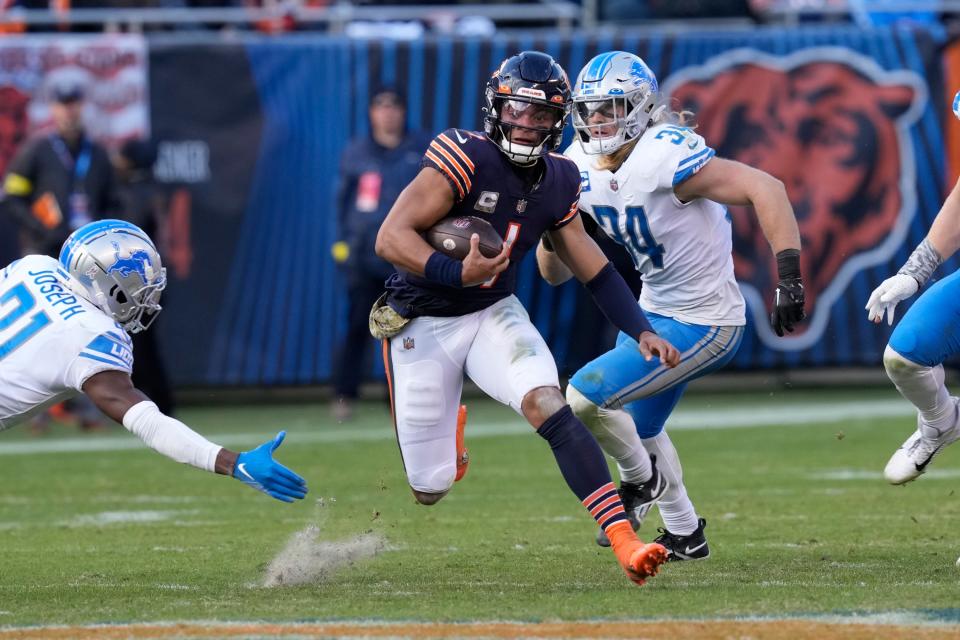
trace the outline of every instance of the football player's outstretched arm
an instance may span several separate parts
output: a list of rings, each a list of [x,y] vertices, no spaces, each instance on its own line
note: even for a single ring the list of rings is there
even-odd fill
[[[287,502],[303,498],[307,492],[306,482],[301,477],[274,460],[272,454],[284,438],[285,432],[257,448],[247,452],[237,453],[214,444],[179,421],[163,414],[147,396],[133,386],[130,376],[123,371],[111,370],[93,374],[83,385],[82,390],[104,414],[122,424],[154,450],[176,461],[224,475],[229,475],[279,500]]]
[[[879,324],[886,314],[889,325],[893,323],[895,309],[898,303],[912,296],[922,287],[940,264],[960,249],[960,181],[951,191],[937,215],[926,237],[915,249],[898,273],[883,281],[871,294],[866,305],[869,320]]]
[[[725,205],[752,205],[762,230],[777,258],[778,278],[773,309],[770,319],[772,327],[779,337],[794,330],[794,325],[804,319],[804,295],[800,267],[800,254],[801,242],[797,222],[783,183],[767,173],[738,162],[721,158],[714,158],[697,173],[674,188],[674,192],[681,201],[688,202],[697,198],[705,198]]]
[[[438,252],[425,241],[421,234],[449,213],[455,203],[451,186],[439,172],[426,166],[401,193],[386,217],[377,235],[375,249],[377,255],[403,270],[453,286],[464,286],[481,283],[506,269],[509,261],[507,255],[508,248],[504,245],[500,255],[490,259],[484,258],[480,253],[478,247],[479,238],[475,235],[471,240],[471,250],[461,264]]]
[[[762,230],[775,254],[788,249],[800,250],[801,246],[800,234],[793,210],[782,182],[765,172],[735,161],[714,157],[697,173],[674,188],[674,192],[681,201],[688,202],[697,198],[704,198],[726,205],[752,205]]]
[[[573,274],[590,292],[599,308],[613,325],[638,341],[638,348],[648,361],[657,355],[663,364],[671,368],[679,364],[680,354],[673,345],[656,334],[623,278],[584,228],[582,219],[578,216],[562,227],[549,233],[557,255]]]

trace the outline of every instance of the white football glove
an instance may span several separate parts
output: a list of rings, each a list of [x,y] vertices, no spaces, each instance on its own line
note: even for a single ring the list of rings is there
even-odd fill
[[[915,294],[919,288],[919,284],[911,275],[897,274],[882,282],[871,294],[865,308],[868,312],[868,319],[873,322],[881,323],[885,312],[887,315],[888,324],[892,325],[894,317],[894,311],[897,304]]]

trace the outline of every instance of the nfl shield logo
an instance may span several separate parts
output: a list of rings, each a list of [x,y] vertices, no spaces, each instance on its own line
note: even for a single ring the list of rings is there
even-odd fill
[[[619,186],[616,178],[612,178],[610,182],[610,186],[611,190],[615,192],[618,191]]]
[[[516,210],[517,214],[523,214],[527,206],[527,201],[524,199],[520,199],[517,203]]]
[[[404,350],[411,350],[415,348],[415,342],[414,338],[410,337],[405,337],[402,342]]]

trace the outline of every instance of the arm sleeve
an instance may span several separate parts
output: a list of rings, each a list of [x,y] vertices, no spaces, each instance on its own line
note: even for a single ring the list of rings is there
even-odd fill
[[[450,185],[454,195],[455,202],[460,202],[469,194],[472,188],[472,181],[475,171],[475,164],[470,156],[472,137],[470,133],[465,134],[456,129],[449,129],[434,138],[429,144],[421,162],[421,166],[435,169],[445,177]]]
[[[595,302],[602,312],[614,326],[636,340],[645,331],[655,332],[639,305],[633,297],[631,290],[612,264],[608,262],[606,266],[591,280],[584,284],[593,297]]]
[[[143,401],[130,408],[123,417],[123,426],[143,441],[147,446],[170,459],[214,473],[216,459],[222,447],[209,441],[179,421],[163,414],[152,401]]]

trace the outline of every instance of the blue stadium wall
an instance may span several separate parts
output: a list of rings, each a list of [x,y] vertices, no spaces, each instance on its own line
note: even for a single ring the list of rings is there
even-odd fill
[[[890,330],[867,323],[863,307],[870,290],[900,265],[924,234],[943,197],[946,171],[942,127],[952,89],[943,89],[940,56],[945,36],[931,31],[808,28],[666,35],[635,33],[565,37],[504,37],[491,40],[364,41],[319,37],[256,38],[236,44],[181,44],[154,40],[150,46],[151,108],[154,135],[161,140],[204,140],[210,147],[210,179],[190,186],[193,202],[191,241],[194,257],[189,276],[172,281],[159,328],[177,385],[291,385],[325,383],[331,379],[332,357],[345,320],[343,290],[328,248],[337,239],[336,216],[332,208],[339,153],[350,137],[367,134],[366,98],[378,82],[396,82],[407,88],[409,127],[435,132],[451,126],[477,130],[481,124],[482,88],[491,71],[510,53],[525,49],[542,49],[557,58],[573,76],[596,53],[616,48],[639,53],[667,86],[673,77],[690,76],[678,90],[700,100],[705,75],[721,76],[752,56],[780,64],[789,100],[802,101],[811,81],[827,92],[841,64],[865,78],[879,108],[835,106],[831,112],[859,111],[846,120],[874,120],[874,148],[862,148],[849,179],[865,181],[884,168],[879,160],[895,153],[903,168],[889,187],[901,193],[884,204],[837,203],[833,214],[853,221],[832,229],[821,221],[808,227],[818,243],[817,262],[804,265],[812,277],[831,264],[818,286],[829,294],[816,298],[817,332],[806,344],[770,341],[756,330],[772,292],[770,249],[757,248],[753,232],[738,233],[738,267],[754,274],[749,330],[731,369],[877,365]],[[610,346],[614,336],[575,283],[553,289],[538,279],[531,257],[521,269],[518,292],[566,372]],[[805,183],[814,205],[797,209],[802,225],[815,215],[817,185],[833,185],[829,172]],[[738,158],[737,140],[730,133],[724,141],[707,140],[722,152]],[[370,351],[369,376],[382,376],[382,366]],[[899,86],[899,109],[883,102]],[[731,89],[712,89],[722,104]],[[958,263],[951,259],[937,275],[952,271]],[[858,137],[850,151],[868,145]],[[891,205],[903,209],[891,218]]]

